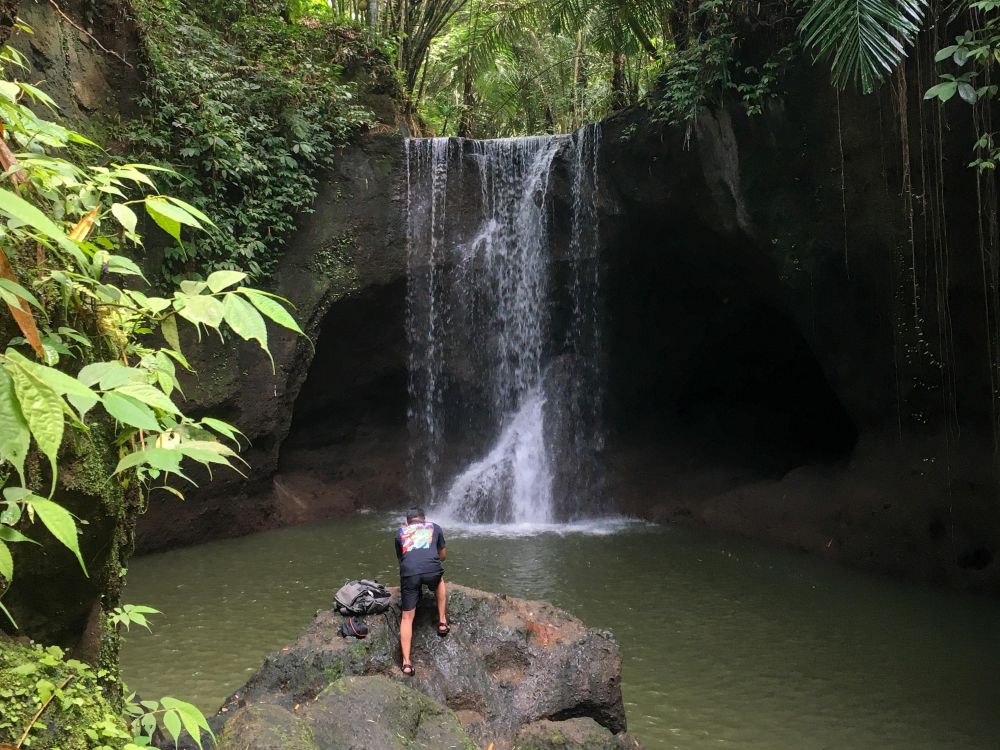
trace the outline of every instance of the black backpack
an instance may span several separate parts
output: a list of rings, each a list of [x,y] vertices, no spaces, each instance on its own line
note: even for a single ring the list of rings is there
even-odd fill
[[[388,611],[390,604],[390,594],[383,585],[374,580],[350,580],[336,592],[334,600],[334,609],[341,614],[348,616],[363,616],[371,614],[378,614]]]

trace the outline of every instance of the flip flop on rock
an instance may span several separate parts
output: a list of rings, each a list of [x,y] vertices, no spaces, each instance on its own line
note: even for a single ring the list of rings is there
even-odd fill
[[[437,626],[437,632],[438,636],[443,638],[447,636],[450,632],[450,627],[449,623],[445,622],[439,622]]]
[[[415,670],[412,664],[406,663],[401,666],[401,670],[404,675],[409,676],[415,676]]]

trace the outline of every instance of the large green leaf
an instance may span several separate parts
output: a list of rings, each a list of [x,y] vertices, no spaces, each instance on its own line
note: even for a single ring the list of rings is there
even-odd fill
[[[276,323],[291,330],[304,335],[300,327],[285,308],[272,297],[256,290],[241,287],[238,291],[246,295],[247,299],[262,313]]]
[[[120,460],[114,473],[119,473],[125,470],[141,466],[146,466],[168,472],[180,474],[180,465],[183,455],[179,450],[163,448],[147,448],[127,455]]]
[[[268,352],[266,323],[260,313],[249,303],[241,297],[235,294],[229,294],[224,299],[223,304],[225,321],[232,329],[236,333],[245,340],[257,340],[264,351]]]
[[[0,292],[5,290],[15,297],[16,303],[16,297],[20,297],[36,308],[43,309],[37,298],[21,285],[6,278],[0,278]],[[17,305],[19,308],[23,309],[18,303]]]
[[[171,305],[171,301],[167,299],[159,297],[149,297],[142,293],[135,290],[128,290],[127,295],[143,308],[155,314],[157,314],[167,309]]]
[[[15,363],[8,359],[5,369],[12,378],[16,395],[29,428],[39,448],[49,459],[52,470],[53,489],[56,481],[56,456],[61,443],[64,430],[64,403],[61,397],[49,386]]]
[[[5,370],[0,369],[0,457],[10,462],[17,471],[22,483],[24,483],[24,464],[30,444],[30,432],[14,388],[14,383]]]
[[[0,212],[35,229],[44,236],[53,241],[72,255],[82,267],[86,264],[85,257],[78,246],[56,224],[37,208],[10,190],[0,188]]]
[[[161,332],[165,340],[172,350],[178,354],[181,354],[181,348],[176,315],[170,315],[161,320]]]
[[[155,207],[151,207],[147,199],[146,206],[147,212],[157,225],[172,237],[179,241],[181,240],[181,223],[155,209]]]
[[[216,329],[221,325],[224,317],[223,305],[217,298],[204,295],[180,297],[178,301],[183,301],[183,306],[178,309],[178,314],[196,325],[204,325]]]
[[[812,49],[817,60],[830,63],[833,83],[840,89],[852,84],[867,93],[872,90],[876,81],[880,80],[893,71],[906,55],[906,48],[911,45],[920,28],[927,5],[927,0],[814,0],[799,26],[799,31],[806,47]]]
[[[129,275],[138,276],[145,279],[141,269],[134,261],[124,256],[111,254],[107,260],[107,270],[113,273],[117,273],[123,275]]]
[[[65,395],[82,416],[97,403],[98,397],[89,387],[79,380],[51,367],[32,362],[18,353],[13,351],[7,355],[18,364],[54,390],[58,395]]]
[[[111,208],[112,213],[122,226],[129,232],[134,233],[137,225],[137,217],[134,211],[127,205],[119,203],[114,203]]]
[[[206,284],[213,293],[217,293],[246,279],[247,275],[243,272],[228,270],[214,271],[206,280]]]
[[[76,557],[85,573],[87,573],[86,567],[80,551],[76,524],[71,514],[63,507],[52,501],[37,497],[33,497],[27,501],[44,524],[58,541],[68,548]]]
[[[215,431],[239,444],[239,437],[246,437],[243,433],[228,423],[211,417],[206,417],[201,420],[201,424]]]
[[[171,697],[164,697],[161,701],[164,708],[175,711],[179,713],[185,729],[191,736],[200,748],[202,747],[201,736],[202,731],[214,737],[206,718],[198,708],[191,704]]]
[[[106,411],[119,422],[143,430],[154,432],[160,431],[161,427],[153,412],[148,406],[134,398],[114,391],[103,394],[102,403]]]
[[[161,228],[177,240],[181,240],[181,224],[201,229],[202,225],[190,212],[161,196],[150,196],[145,199],[146,211]]]
[[[216,226],[210,218],[196,207],[180,199],[173,196],[165,196],[167,200],[184,210],[199,221],[212,227]]]
[[[85,386],[93,386],[99,384],[102,390],[110,390],[126,384],[132,379],[132,370],[117,360],[91,363],[82,368],[77,377]]]
[[[0,525],[0,540],[11,543],[18,543],[25,542],[34,544],[38,544],[36,542],[15,529],[8,526]],[[15,507],[19,513],[22,506],[17,505]]]
[[[179,415],[180,413],[176,406],[164,392],[153,386],[146,383],[131,383],[127,385],[119,388],[115,392],[124,395],[129,396],[153,407],[172,414]]]
[[[5,542],[0,541],[0,576],[2,576],[9,582],[13,579],[14,565],[11,553]]]
[[[163,713],[163,721],[164,727],[173,742],[176,744],[179,738],[182,728],[182,724],[179,713],[175,710],[168,710]]]

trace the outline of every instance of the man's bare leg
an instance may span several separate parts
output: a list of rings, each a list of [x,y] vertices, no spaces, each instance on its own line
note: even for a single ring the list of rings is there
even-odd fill
[[[402,661],[403,665],[412,664],[411,657],[412,630],[416,609],[401,612],[400,631],[400,641],[402,656]]]
[[[447,591],[444,578],[442,577],[435,591],[435,595],[437,604],[438,616],[438,620],[439,624],[448,624],[446,612],[447,598]]]

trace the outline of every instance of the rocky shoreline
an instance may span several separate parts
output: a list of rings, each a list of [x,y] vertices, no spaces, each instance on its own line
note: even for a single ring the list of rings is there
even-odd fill
[[[342,617],[332,610],[320,611],[299,640],[268,656],[245,686],[231,696],[214,719],[219,750],[320,750],[351,747],[388,750],[416,747],[510,750],[637,750],[642,745],[628,733],[621,691],[621,655],[611,632],[589,629],[577,619],[547,603],[522,600],[450,584],[448,611],[454,627],[446,639],[435,635],[435,598],[426,595],[418,607],[414,632],[415,677],[404,677],[399,670],[398,640],[399,596],[395,589],[389,613],[367,618],[371,634],[364,640],[339,636]]]

